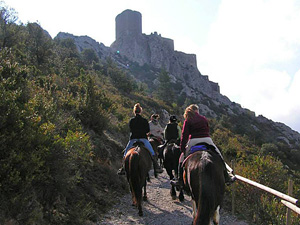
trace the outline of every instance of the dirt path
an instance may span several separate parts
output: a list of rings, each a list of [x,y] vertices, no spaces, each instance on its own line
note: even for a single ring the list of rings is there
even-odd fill
[[[144,216],[139,218],[137,209],[131,205],[131,194],[125,195],[115,207],[105,215],[105,217],[96,225],[140,224],[151,225],[169,225],[192,224],[192,207],[191,198],[185,195],[185,200],[182,204],[178,199],[172,201],[170,194],[170,184],[166,172],[159,175],[158,179],[154,178],[152,170],[150,173],[151,183],[148,183],[147,190],[148,201],[143,202],[143,208]],[[234,217],[227,213],[221,210],[221,218],[220,225],[247,225],[249,224],[243,221],[239,221]]]

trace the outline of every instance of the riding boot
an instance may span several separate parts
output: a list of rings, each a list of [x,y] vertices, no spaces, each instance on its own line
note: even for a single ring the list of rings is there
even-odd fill
[[[124,162],[122,162],[122,166],[121,167],[118,171],[117,174],[120,175],[125,175],[125,171]]]
[[[178,175],[178,179],[172,180],[170,182],[171,185],[178,188],[182,189],[184,185],[183,178],[183,171],[182,162],[180,162],[178,168],[179,173]]]
[[[154,175],[157,179],[157,175],[158,173],[162,173],[163,171],[163,170],[158,164],[156,156],[153,156],[151,157],[152,159],[154,171]]]
[[[225,183],[228,185],[230,185],[235,182],[237,178],[236,177],[234,174],[232,169],[231,168],[227,168],[227,166],[224,170]]]

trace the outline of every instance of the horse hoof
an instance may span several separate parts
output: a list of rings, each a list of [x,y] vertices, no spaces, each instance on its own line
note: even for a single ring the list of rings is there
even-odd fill
[[[184,202],[184,196],[179,196],[179,198],[180,202]]]
[[[143,212],[141,211],[137,214],[139,214],[139,216],[143,216]]]
[[[143,201],[147,201],[148,200],[146,195],[145,197],[144,195],[143,200]]]
[[[176,196],[172,195],[174,196],[170,196],[172,197],[172,200],[176,200]]]

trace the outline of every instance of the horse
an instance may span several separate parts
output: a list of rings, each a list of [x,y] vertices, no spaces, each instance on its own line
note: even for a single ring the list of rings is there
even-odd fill
[[[149,172],[151,168],[152,164],[151,156],[149,151],[144,146],[142,143],[138,143],[136,147],[129,149],[125,157],[125,169],[127,177],[127,180],[129,184],[132,197],[132,204],[138,208],[138,212],[139,216],[143,216],[142,203],[142,192],[144,187],[143,200],[147,202],[146,181],[149,177]]]
[[[173,170],[176,178],[178,178],[178,172],[179,158],[181,153],[180,150],[179,146],[175,144],[175,143],[171,141],[171,142],[167,144],[163,151],[163,163],[168,175],[170,180],[174,180],[174,177]],[[175,187],[171,186],[170,194],[173,200],[177,199],[176,198],[176,192]],[[183,190],[180,190],[179,199],[181,202],[184,201],[184,197]]]
[[[151,135],[148,140],[149,140],[150,143],[155,153],[159,160],[159,165],[161,166],[163,165],[162,152],[160,152],[160,150],[159,146],[161,145],[161,141],[157,138],[152,135]]]
[[[193,224],[196,225],[196,224],[207,225],[214,223],[215,224],[219,224],[220,217],[219,212],[220,206],[223,200],[224,193],[225,189],[225,180],[224,175],[225,165],[219,154],[215,151],[213,145],[205,151],[197,151],[186,158],[183,164],[184,166],[184,173],[183,175],[185,188],[189,189],[193,202]]]

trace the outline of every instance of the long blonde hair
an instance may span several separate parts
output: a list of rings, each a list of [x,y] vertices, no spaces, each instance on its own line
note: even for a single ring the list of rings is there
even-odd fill
[[[134,106],[133,111],[134,114],[138,114],[142,112],[142,106],[141,108],[140,103],[136,103]]]
[[[184,118],[187,120],[192,119],[194,116],[197,110],[198,111],[199,111],[199,107],[195,104],[192,104],[185,109]]]

